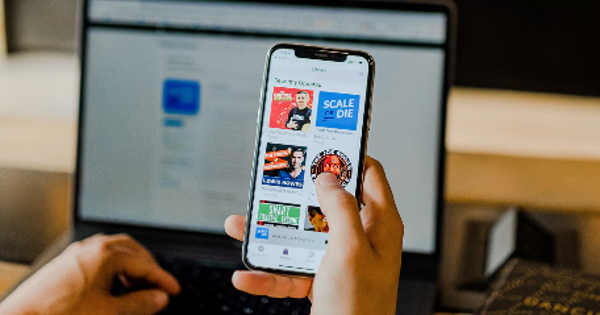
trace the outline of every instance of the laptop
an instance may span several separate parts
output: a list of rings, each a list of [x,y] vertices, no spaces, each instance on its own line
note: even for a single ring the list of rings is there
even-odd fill
[[[181,281],[184,292],[172,302],[164,314],[194,312],[206,314],[308,314],[310,307],[308,300],[273,299],[242,294],[230,285],[232,271],[241,268],[241,245],[224,234],[223,222],[228,215],[246,213],[256,130],[256,120],[266,52],[275,42],[290,42],[364,50],[373,55],[377,64],[368,154],[380,160],[384,166],[405,224],[403,267],[397,314],[432,314],[439,258],[445,146],[445,106],[450,83],[455,13],[453,6],[447,2],[336,1],[331,5],[323,2],[281,1],[85,0],[83,6],[81,60],[81,86],[78,153],[74,187],[74,240],[80,240],[97,233],[128,233],[151,250],[161,264]]]

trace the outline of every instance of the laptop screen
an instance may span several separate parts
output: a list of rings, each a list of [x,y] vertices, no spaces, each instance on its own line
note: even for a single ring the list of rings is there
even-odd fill
[[[377,61],[368,154],[381,161],[384,166],[406,227],[404,242],[405,251],[430,255],[436,248],[436,223],[440,189],[439,163],[442,149],[447,16],[443,13],[364,8],[299,5],[247,2],[88,0],[84,31],[80,153],[78,169],[78,215],[80,220],[224,234],[223,223],[228,214],[246,214],[256,131],[256,122],[266,52],[276,42],[291,42],[365,50]]]

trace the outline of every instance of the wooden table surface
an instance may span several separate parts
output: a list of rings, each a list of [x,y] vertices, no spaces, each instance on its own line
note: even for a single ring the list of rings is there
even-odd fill
[[[453,203],[467,203],[516,205],[543,210],[562,211],[600,211],[600,98],[505,91],[454,88],[449,100],[447,145],[448,151],[446,180],[447,200]]]
[[[2,262],[0,262],[0,297],[2,297],[7,290],[8,290],[21,280],[29,271],[29,267],[24,265]]]

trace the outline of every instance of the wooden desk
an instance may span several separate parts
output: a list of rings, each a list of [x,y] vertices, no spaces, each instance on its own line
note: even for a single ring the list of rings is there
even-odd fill
[[[517,205],[546,210],[569,211],[600,211],[600,99],[548,94],[454,88],[451,94],[449,104],[447,145],[449,149],[446,178],[448,201],[454,203],[473,203]]]
[[[78,68],[77,59],[74,54],[56,53],[23,53],[10,55],[7,61],[0,64],[0,125],[0,168],[9,168],[64,173],[70,173],[74,170],[78,89]]]
[[[3,262],[0,262],[0,297],[14,285],[20,281],[29,271],[29,267],[22,265]]]

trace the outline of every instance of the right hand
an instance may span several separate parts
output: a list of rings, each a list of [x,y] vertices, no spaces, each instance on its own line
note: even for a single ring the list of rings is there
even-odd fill
[[[334,175],[327,173],[319,175],[316,187],[321,209],[327,216],[330,229],[329,246],[314,279],[281,276],[258,271],[236,271],[232,280],[235,287],[248,293],[279,298],[285,297],[302,298],[308,296],[313,301],[312,315],[323,314],[395,314],[397,294],[400,273],[403,231],[403,224],[394,202],[392,193],[381,165],[375,160],[368,157],[366,161],[365,178],[363,186],[363,200],[365,207],[359,212],[358,201],[340,185]],[[225,223],[225,229],[229,235],[239,240],[243,240],[246,221],[245,216],[230,216]]]

